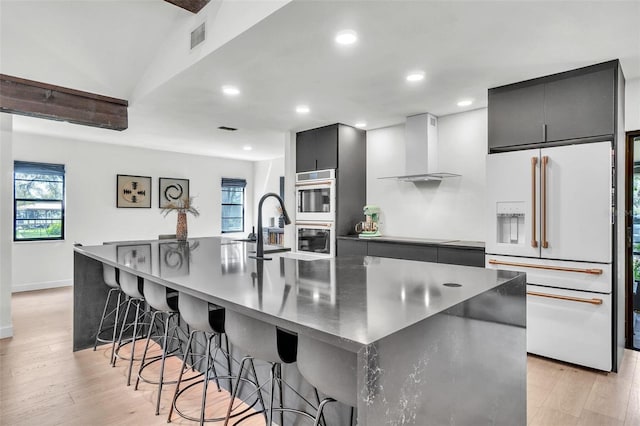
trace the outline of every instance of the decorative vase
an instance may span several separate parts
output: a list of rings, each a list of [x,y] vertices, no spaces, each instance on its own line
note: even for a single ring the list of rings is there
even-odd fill
[[[187,220],[186,213],[184,212],[178,212],[178,217],[176,231],[176,239],[182,241],[188,240],[187,239],[188,232],[187,227]]]

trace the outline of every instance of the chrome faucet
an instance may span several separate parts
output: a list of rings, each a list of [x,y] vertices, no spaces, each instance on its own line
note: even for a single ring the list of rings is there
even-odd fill
[[[271,260],[271,258],[264,258],[264,238],[263,234],[262,213],[262,206],[264,201],[269,197],[275,197],[278,201],[281,207],[284,218],[284,223],[288,225],[291,223],[290,219],[284,205],[284,203],[281,197],[274,193],[267,193],[261,197],[258,207],[258,224],[256,256],[248,256],[259,260]]]

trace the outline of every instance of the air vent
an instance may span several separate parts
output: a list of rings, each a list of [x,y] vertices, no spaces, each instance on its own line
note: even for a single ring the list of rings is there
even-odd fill
[[[435,127],[436,125],[436,118],[432,117],[430,117],[430,125]]]
[[[194,30],[191,33],[191,49],[192,49],[204,41],[206,37],[205,26],[205,22],[204,22]]]
[[[236,131],[239,129],[230,127],[224,126],[219,126],[218,129],[228,131]]]

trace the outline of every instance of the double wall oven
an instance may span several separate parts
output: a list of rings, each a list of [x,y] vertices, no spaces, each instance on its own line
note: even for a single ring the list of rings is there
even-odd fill
[[[296,173],[296,251],[317,255],[323,257],[333,257],[335,253],[335,224],[336,190],[335,169]]]

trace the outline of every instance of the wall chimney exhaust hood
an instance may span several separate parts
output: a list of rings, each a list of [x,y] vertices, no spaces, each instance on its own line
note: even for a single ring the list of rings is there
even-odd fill
[[[429,113],[425,113],[407,117],[405,128],[405,155],[406,157],[405,174],[400,176],[382,177],[378,179],[394,179],[402,181],[414,182],[423,181],[439,181],[445,178],[461,176],[460,175],[441,171],[438,165],[438,141],[437,118]]]

